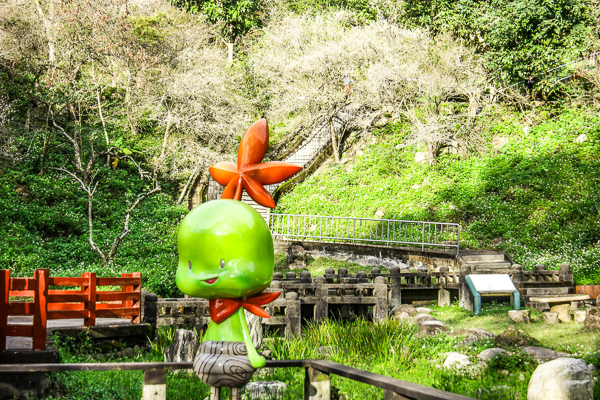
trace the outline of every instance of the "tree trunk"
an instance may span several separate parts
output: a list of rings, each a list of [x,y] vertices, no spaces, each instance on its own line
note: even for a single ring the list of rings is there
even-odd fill
[[[48,13],[49,14],[45,15],[41,7],[39,0],[35,0],[37,10],[40,15],[46,31],[46,36],[48,48],[48,57],[50,64],[54,64],[56,60],[55,57],[55,52],[54,33],[52,27],[52,21],[54,14],[54,0],[49,0],[49,6]]]
[[[231,65],[233,62],[233,58],[234,42],[227,42],[226,45],[227,43],[228,52],[227,65]]]

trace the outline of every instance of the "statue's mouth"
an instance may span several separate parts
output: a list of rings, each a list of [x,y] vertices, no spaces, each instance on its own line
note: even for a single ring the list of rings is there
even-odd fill
[[[213,284],[218,278],[219,277],[215,278],[214,278],[203,281],[208,284]]]

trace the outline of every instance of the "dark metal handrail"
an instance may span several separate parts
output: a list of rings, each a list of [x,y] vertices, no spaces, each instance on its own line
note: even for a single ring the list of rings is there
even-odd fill
[[[310,368],[324,374],[333,374],[380,388],[385,390],[386,399],[402,398],[395,395],[400,395],[408,399],[431,400],[467,400],[473,398],[465,396],[381,375],[325,360],[273,360],[266,363],[266,368]],[[118,362],[116,363],[100,363],[62,364],[58,363],[52,364],[0,364],[0,373],[21,373],[44,372],[73,371],[140,370],[144,370],[144,385],[166,384],[164,377],[166,370],[192,369],[194,363],[188,362],[145,362],[129,363]],[[157,372],[163,375],[157,377]]]

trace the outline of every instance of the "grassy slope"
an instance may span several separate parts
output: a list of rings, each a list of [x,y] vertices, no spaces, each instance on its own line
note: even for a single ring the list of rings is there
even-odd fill
[[[489,147],[479,154],[464,156],[442,154],[437,165],[416,164],[413,160],[416,148],[404,145],[408,127],[401,123],[391,124],[355,145],[340,164],[329,163],[279,201],[276,212],[365,217],[373,217],[378,210],[384,212],[384,218],[456,222],[463,225],[462,248],[486,248],[504,250],[518,262],[529,268],[541,262],[555,268],[562,262],[570,262],[574,267],[577,284],[600,283],[600,158],[600,116],[591,109],[560,105],[541,107],[528,111],[527,116],[498,106],[486,111],[477,123]],[[490,142],[494,136],[508,137],[511,141],[500,151],[494,150]],[[574,139],[583,132],[589,139],[580,145]],[[526,133],[523,127],[528,118],[533,125]]]
[[[31,276],[35,268],[49,268],[51,276],[77,276],[85,271],[97,272],[99,276],[119,276],[123,272],[142,272],[143,286],[163,296],[177,295],[174,278],[177,263],[176,242],[177,225],[181,217],[187,213],[187,207],[176,206],[168,193],[171,188],[168,183],[163,185],[164,191],[146,200],[132,213],[129,227],[131,232],[122,242],[114,262],[109,266],[102,268],[97,254],[92,251],[88,241],[87,208],[87,196],[72,180],[49,173],[40,178],[38,166],[34,163],[23,163],[16,169],[0,168],[0,268],[10,269],[13,276]],[[144,190],[144,185],[126,165],[122,164],[102,179],[98,192],[94,199],[94,240],[103,251],[107,252],[115,236],[122,232],[126,210]]]

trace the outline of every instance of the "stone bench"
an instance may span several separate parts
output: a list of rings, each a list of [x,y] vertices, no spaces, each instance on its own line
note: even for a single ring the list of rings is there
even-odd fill
[[[580,301],[588,300],[590,299],[589,295],[579,294],[573,294],[569,295],[551,295],[530,297],[528,302],[537,303],[536,309],[541,310],[547,310],[556,305],[565,304],[571,304],[574,302],[576,303]]]

